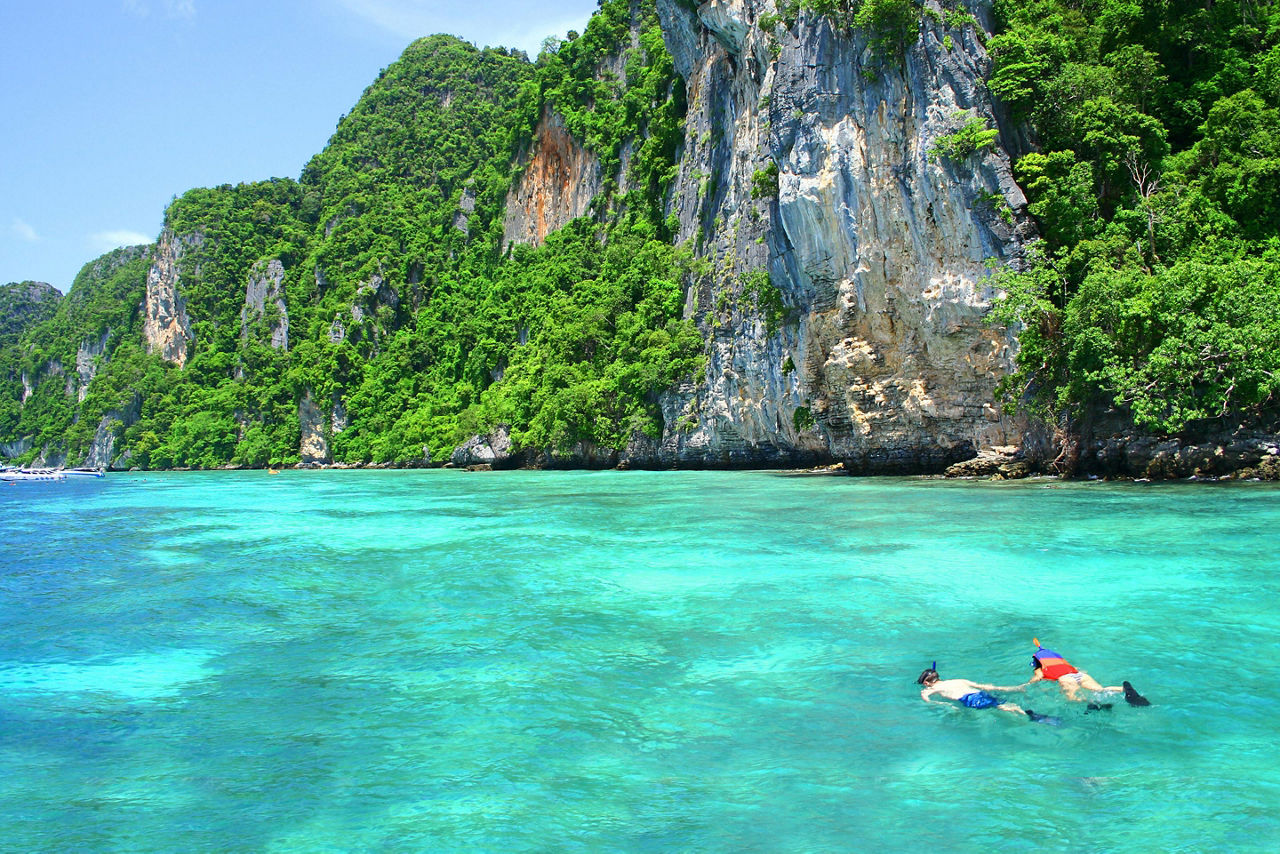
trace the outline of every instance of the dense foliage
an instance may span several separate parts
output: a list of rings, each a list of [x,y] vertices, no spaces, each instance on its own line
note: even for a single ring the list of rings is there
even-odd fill
[[[12,435],[19,421],[23,391],[20,371],[21,357],[20,340],[27,331],[39,326],[52,317],[57,308],[60,294],[48,284],[28,281],[0,286],[0,438]]]
[[[581,442],[620,448],[638,431],[656,436],[662,424],[656,394],[698,368],[703,343],[692,324],[681,320],[683,279],[690,261],[671,245],[662,209],[683,134],[683,91],[662,41],[652,4],[605,0],[584,33],[548,46],[534,63],[519,51],[483,49],[444,35],[418,40],[374,82],[299,178],[194,190],[173,201],[165,225],[183,251],[178,289],[191,320],[192,344],[181,370],[144,351],[141,329],[147,258],[86,266],[59,313],[7,359],[42,380],[26,406],[18,407],[21,387],[6,388],[0,439],[32,436],[28,459],[43,448],[81,458],[101,425],[114,431],[132,466],[159,467],[265,466],[299,461],[299,408],[314,404],[335,458],[340,461],[406,463],[443,458],[470,434],[503,424],[520,448],[562,450]],[[573,222],[538,247],[502,245],[505,197],[546,109],[558,111],[571,133],[600,156],[607,180],[593,217]],[[92,331],[109,332],[110,345],[83,405],[64,376]],[[271,261],[283,268],[283,300],[249,306],[253,280],[265,280]],[[624,145],[629,151],[627,175],[620,174]]]
[[[25,331],[52,317],[61,295],[47,283],[27,281],[0,286],[0,346],[15,345]]]
[[[103,417],[130,406],[146,386],[136,382],[147,369],[164,375],[164,365],[144,355],[141,342],[142,321],[140,311],[150,257],[143,248],[119,249],[83,267],[66,297],[54,302],[52,317],[28,330],[21,341],[0,353],[0,440],[31,439],[30,457],[39,447],[86,449]],[[81,351],[115,351],[108,369],[103,369],[81,402],[82,383],[78,370]]]
[[[1040,410],[1082,412],[1095,405],[1119,405],[1146,427],[1173,432],[1202,419],[1259,412],[1273,406],[1280,387],[1280,141],[1280,5],[1264,1],[998,0],[1001,31],[988,44],[996,63],[988,85],[1018,119],[1032,124],[1041,150],[1023,156],[1014,167],[1045,238],[1027,271],[1002,276],[1009,294],[998,315],[1021,329],[1019,369],[1006,388],[1014,401],[1025,399]]]

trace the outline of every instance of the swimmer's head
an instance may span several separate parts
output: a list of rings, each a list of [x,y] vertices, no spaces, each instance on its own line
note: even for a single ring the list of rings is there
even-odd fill
[[[928,687],[939,680],[939,675],[936,669],[936,660],[931,667],[924,670],[919,676],[916,683]]]

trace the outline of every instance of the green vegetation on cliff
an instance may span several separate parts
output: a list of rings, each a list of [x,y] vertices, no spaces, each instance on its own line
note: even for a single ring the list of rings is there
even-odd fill
[[[28,281],[0,286],[0,347],[16,344],[22,335],[29,329],[50,318],[55,311],[61,296],[52,286],[41,282]]]
[[[132,381],[147,367],[163,375],[165,366],[155,364],[143,354],[141,308],[150,256],[146,246],[115,250],[81,269],[67,295],[58,301],[51,317],[28,330],[21,342],[0,354],[0,441],[31,440],[26,458],[47,447],[54,459],[69,451],[82,458],[103,418],[111,412],[128,408],[145,389]],[[95,381],[84,389],[79,369],[82,362],[98,371]],[[113,354],[104,367],[100,354],[104,352]]]
[[[997,0],[1002,31],[988,43],[996,64],[988,85],[1018,120],[1031,123],[1041,150],[1023,156],[1014,166],[1045,239],[1026,271],[1001,277],[1009,295],[997,314],[1021,328],[1018,370],[1006,386],[1011,396],[1045,411],[1084,412],[1097,405],[1116,405],[1131,412],[1138,425],[1174,432],[1198,420],[1253,413],[1274,406],[1280,384],[1280,184],[1280,5],[1263,2],[1133,2],[1129,0]]]
[[[14,435],[20,419],[23,390],[20,368],[22,352],[19,343],[25,333],[49,320],[56,311],[61,296],[56,289],[45,283],[27,281],[0,286],[0,366],[12,366],[8,371],[0,370],[0,441]]]
[[[306,430],[323,437],[338,461],[410,463],[443,458],[470,434],[506,424],[519,448],[566,451],[580,441],[620,448],[638,432],[656,436],[662,424],[656,395],[698,367],[702,343],[693,325],[680,319],[687,258],[672,245],[662,209],[683,132],[683,86],[676,78],[650,4],[606,0],[583,33],[529,61],[521,52],[483,49],[444,35],[418,40],[373,83],[298,178],[188,191],[169,207],[159,252],[181,250],[176,289],[191,326],[186,362],[180,369],[145,349],[142,312],[150,255],[110,256],[86,267],[59,311],[4,355],[0,442],[30,437],[26,460],[42,452],[79,461],[104,430],[117,437],[112,457],[143,468],[297,463]],[[503,245],[504,201],[546,109],[557,111],[576,138],[600,156],[606,181],[591,218],[575,221],[538,247]],[[83,404],[68,379],[81,349],[108,336]],[[37,381],[29,400],[21,404],[23,374]],[[627,175],[619,176],[624,145],[629,152]]]

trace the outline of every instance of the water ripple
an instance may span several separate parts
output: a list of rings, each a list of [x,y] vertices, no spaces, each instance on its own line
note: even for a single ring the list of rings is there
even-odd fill
[[[1104,839],[1106,850],[1255,850],[1279,831],[1280,777],[1270,754],[1279,689],[1266,668],[1280,625],[1273,561],[1280,495],[1274,487],[1219,488],[957,483],[907,479],[781,478],[765,473],[468,473],[435,471],[130,475],[0,496],[0,561],[0,838],[13,850],[857,850],[1080,849]],[[1131,678],[1156,705],[1091,711],[1042,684],[1012,698],[1061,719],[1060,727],[1038,726],[1019,716],[921,703],[913,678],[933,658],[945,674],[1004,684],[1025,680],[1032,635],[1054,645],[1107,684]]]

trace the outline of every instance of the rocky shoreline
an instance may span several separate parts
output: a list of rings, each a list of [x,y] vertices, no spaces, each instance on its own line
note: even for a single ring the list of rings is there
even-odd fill
[[[949,477],[987,477],[997,479],[1015,479],[1042,473],[1069,479],[1120,479],[1142,481],[1197,480],[1280,480],[1280,435],[1275,424],[1200,425],[1183,436],[1156,436],[1135,431],[1130,425],[1118,424],[1113,416],[1103,418],[1105,430],[1092,424],[1060,434],[1048,447],[1056,450],[1056,455],[1029,455],[1016,445],[986,448],[971,459],[950,466],[945,473]]]
[[[448,462],[423,460],[395,463],[303,462],[291,468],[309,470],[387,470],[441,468],[474,472],[515,470],[773,470],[789,476],[931,476],[952,479],[1014,480],[1040,476],[1059,480],[1200,481],[1280,481],[1280,437],[1272,430],[1240,426],[1234,431],[1194,439],[1173,437],[1165,438],[1122,432],[1085,439],[1078,436],[1047,446],[1057,450],[1057,457],[1027,453],[1019,446],[996,446],[982,449],[965,459],[939,466],[940,457],[927,455],[883,461],[826,459],[790,464],[773,460],[745,460],[711,464],[674,460],[635,459],[609,449],[593,449],[593,453],[550,454],[513,452],[508,435],[503,430],[492,436],[476,436],[456,449]],[[229,465],[219,470],[246,470],[252,467]]]
[[[772,470],[796,476],[932,476],[956,479],[1011,480],[1039,476],[1068,480],[1199,481],[1246,480],[1280,481],[1280,418],[1244,424],[1200,423],[1180,436],[1158,436],[1139,431],[1121,413],[1105,412],[1074,422],[1026,430],[1026,443],[975,448],[968,442],[874,449],[841,458],[827,451],[782,452],[775,446],[744,445],[701,454],[638,435],[622,450],[582,442],[567,451],[516,448],[506,427],[475,436],[453,449],[448,461],[431,461],[427,447],[420,459],[395,462],[335,462],[330,459],[304,456],[294,469],[402,469],[447,468],[471,471],[520,470]],[[112,471],[139,470],[128,467],[127,455],[102,468]],[[253,466],[228,464],[217,470],[247,470]]]

